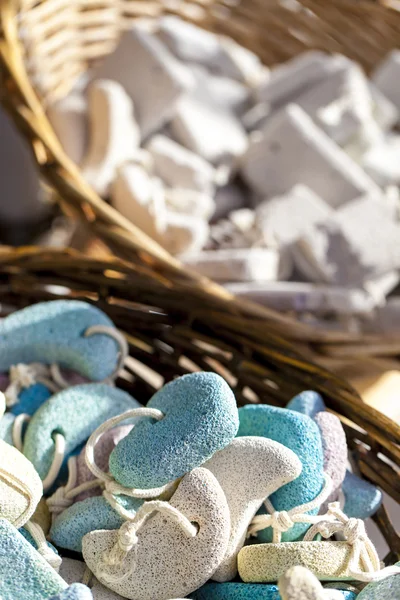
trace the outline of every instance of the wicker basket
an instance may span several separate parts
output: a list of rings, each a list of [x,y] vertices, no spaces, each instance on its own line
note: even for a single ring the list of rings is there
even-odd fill
[[[313,388],[322,394],[329,409],[340,417],[346,432],[348,444],[363,476],[378,485],[396,501],[400,503],[400,427],[378,412],[362,403],[350,387],[334,375],[304,359],[295,348],[269,330],[265,321],[253,322],[243,319],[239,330],[226,303],[216,303],[206,311],[192,288],[184,282],[179,289],[171,289],[169,282],[156,275],[154,271],[115,259],[99,261],[72,251],[50,251],[32,248],[14,250],[0,249],[0,316],[36,302],[58,298],[79,298],[95,304],[109,315],[128,340],[130,356],[126,362],[124,371],[117,384],[145,403],[156,389],[176,376],[199,370],[214,371],[223,376],[234,390],[238,404],[265,402],[283,407],[292,396],[302,390]],[[400,538],[392,526],[386,508],[382,506],[374,518],[391,550],[385,561],[392,563],[400,560]]]
[[[232,316],[239,330],[241,317],[264,318],[268,326],[287,339],[303,343],[305,352],[321,364],[339,371],[351,361],[378,356],[397,356],[400,352],[400,339],[394,337],[370,335],[366,336],[317,329],[263,307],[231,296],[227,291],[203,277],[188,271],[179,262],[98,196],[84,180],[77,167],[64,153],[46,117],[45,109],[49,102],[66,95],[78,77],[84,73],[94,60],[112,51],[121,33],[138,17],[155,17],[165,12],[175,13],[208,29],[231,36],[258,54],[267,65],[286,60],[304,50],[314,48],[343,53],[360,62],[369,70],[392,48],[398,44],[400,32],[400,12],[389,5],[390,0],[333,0],[327,4],[325,0],[199,0],[192,2],[172,0],[0,0],[0,97],[33,149],[42,176],[55,192],[57,199],[67,214],[75,216],[108,245],[115,254],[136,264],[150,267],[169,285],[178,289],[180,285],[191,284],[197,299],[211,307],[225,300],[232,306]]]

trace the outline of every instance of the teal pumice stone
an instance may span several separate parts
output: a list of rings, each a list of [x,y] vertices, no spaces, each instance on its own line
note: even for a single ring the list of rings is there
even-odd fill
[[[216,374],[208,372],[199,372],[182,376],[161,388],[150,400],[147,406],[158,409],[164,413],[164,418],[157,422],[149,418],[141,420],[125,438],[121,440],[111,454],[109,461],[110,471],[117,482],[125,487],[136,488],[155,488],[177,479],[193,469],[201,465],[217,451],[228,445],[236,435],[239,423],[235,398],[231,389],[223,378]]]

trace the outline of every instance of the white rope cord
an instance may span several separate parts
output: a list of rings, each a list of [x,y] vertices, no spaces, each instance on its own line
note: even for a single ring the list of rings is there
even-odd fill
[[[167,502],[156,500],[143,504],[133,518],[124,522],[118,531],[118,538],[116,544],[108,551],[103,554],[100,569],[103,578],[110,583],[117,581],[121,581],[134,572],[137,558],[137,553],[138,533],[150,516],[155,512],[159,512],[172,518],[182,529],[185,534],[189,537],[195,537],[198,531],[197,527],[180,511]],[[125,561],[126,556],[134,549],[133,559],[131,566],[125,573],[119,573],[115,576],[110,573],[107,567],[120,566]]]
[[[375,547],[366,532],[364,522],[360,519],[350,518],[341,511],[339,502],[334,502],[329,504],[328,512],[320,522],[316,523],[308,530],[303,539],[305,541],[312,541],[317,534],[321,534],[326,539],[339,532],[343,534],[346,542],[351,546],[352,550],[349,565],[349,576],[355,579],[366,583],[379,581],[388,577],[388,576],[400,574],[400,567],[395,565],[381,569],[381,564]],[[360,571],[359,566],[360,562],[365,571]]]
[[[46,501],[48,507],[54,521],[57,516],[72,505],[75,497],[85,491],[98,487],[102,487],[103,483],[101,480],[97,479],[88,481],[76,486],[77,476],[77,458],[74,456],[69,458],[68,463],[68,469],[69,473],[68,480],[65,486],[59,487]]]
[[[32,521],[28,521],[24,526],[26,530],[30,533],[35,542],[37,546],[37,550],[42,556],[50,565],[53,568],[58,572],[61,565],[62,561],[61,557],[57,554],[48,546],[46,538],[42,529],[38,524]]]
[[[30,417],[27,413],[23,413],[16,416],[13,423],[12,434],[12,441],[14,446],[22,453],[23,447],[23,433],[24,425],[30,421]]]
[[[65,456],[66,444],[65,436],[60,433],[54,433],[54,454],[52,463],[50,468],[43,482],[43,488],[45,492],[52,486],[59,474]]]
[[[255,516],[251,523],[247,533],[247,537],[254,536],[260,531],[271,526],[273,530],[273,543],[281,543],[281,534],[291,529],[297,523],[308,523],[312,524],[320,522],[326,516],[306,514],[310,511],[321,506],[330,495],[332,488],[332,482],[330,476],[325,473],[324,476],[325,480],[323,488],[316,498],[312,501],[296,507],[288,511],[276,511],[268,498],[264,504],[269,513]]]
[[[129,347],[127,341],[125,337],[118,329],[103,325],[95,325],[86,329],[84,333],[84,337],[89,337],[93,335],[100,334],[104,334],[109,336],[115,340],[119,346],[119,355],[117,364],[114,370],[107,378],[104,382],[113,382],[122,368],[124,364],[125,360],[129,353]]]
[[[121,414],[106,421],[95,430],[90,437],[86,445],[85,454],[86,464],[95,477],[104,482],[105,488],[104,496],[111,504],[109,494],[116,495],[124,495],[136,498],[155,498],[166,492],[171,491],[175,486],[175,482],[171,482],[158,488],[145,489],[133,488],[127,488],[115,482],[111,474],[104,472],[96,465],[94,457],[94,449],[98,441],[103,434],[123,421],[136,417],[150,417],[158,421],[164,418],[164,414],[158,409],[142,407],[129,410]]]
[[[11,407],[18,403],[18,397],[22,390],[30,387],[36,383],[41,383],[47,387],[53,394],[59,391],[59,386],[52,380],[51,369],[46,365],[39,363],[33,363],[29,364],[19,363],[19,364],[11,366],[9,372],[10,381],[5,393],[7,407]]]

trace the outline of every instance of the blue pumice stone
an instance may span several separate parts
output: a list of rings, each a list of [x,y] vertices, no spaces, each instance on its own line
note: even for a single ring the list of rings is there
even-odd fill
[[[106,379],[114,370],[118,361],[119,348],[117,342],[108,335],[102,333],[85,337],[85,331],[90,327],[97,325],[115,328],[111,320],[99,309],[85,302],[74,300],[57,300],[36,304],[11,314],[0,321],[0,372],[8,371],[11,366],[20,363],[40,362],[47,364],[56,363],[63,367],[69,368],[95,381]]]
[[[326,406],[321,396],[318,392],[311,390],[305,390],[292,398],[286,406],[286,408],[306,415],[314,419],[318,413],[326,410]]]
[[[180,477],[202,464],[216,452],[229,444],[235,436],[238,429],[238,413],[233,392],[224,379],[215,373],[199,372],[180,377],[167,384],[152,397],[147,406],[158,409],[164,413],[164,418],[159,421],[147,418],[137,423],[126,437],[120,441],[111,454],[109,462],[110,470],[116,481],[125,487],[146,488],[159,487]]]
[[[80,583],[74,583],[62,592],[49,598],[48,600],[93,600],[93,595],[88,587]]]

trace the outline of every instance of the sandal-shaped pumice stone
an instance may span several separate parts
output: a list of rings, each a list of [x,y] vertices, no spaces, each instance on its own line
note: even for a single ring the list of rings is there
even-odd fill
[[[400,600],[400,577],[398,573],[397,575],[393,575],[381,581],[368,584],[360,593],[357,597],[360,600]],[[400,561],[395,565],[400,567]]]
[[[151,138],[146,147],[153,159],[155,172],[167,185],[173,188],[184,188],[204,192],[212,192],[214,187],[215,169],[206,161],[201,157],[167,137],[162,135],[156,135]]]
[[[61,592],[67,588],[67,584],[48,563],[15,528],[6,520],[0,518],[0,587],[2,600],[46,600],[53,595]]]
[[[149,32],[134,26],[123,34],[115,51],[107,56],[95,71],[94,76],[98,78],[109,79],[119,82],[133,101],[143,139],[163,125],[174,114],[178,100],[194,87],[194,79],[189,69],[178,61],[157,37]]]
[[[101,564],[103,553],[111,549],[118,540],[118,532],[93,531],[83,538],[83,555],[86,563],[100,582],[124,597],[135,600],[183,598],[204,584],[213,574],[224,557],[229,539],[230,523],[229,510],[224,493],[212,473],[206,469],[198,468],[185,475],[169,503],[191,521],[198,524],[198,533],[193,537],[188,537],[179,525],[166,514],[157,513],[145,523],[139,531],[136,551],[128,554],[122,565],[111,567]],[[105,568],[113,575],[113,582],[107,581],[103,577]],[[117,577],[128,571],[129,575],[124,578]]]
[[[293,452],[281,444],[265,438],[257,437],[241,437],[233,440],[230,445],[216,453],[212,458],[203,465],[213,473],[224,491],[228,503],[231,519],[230,537],[226,554],[212,578],[217,581],[223,582],[232,580],[237,575],[237,554],[245,542],[248,526],[265,499],[279,488],[298,477],[302,468],[301,462]]]
[[[353,579],[349,574],[349,564],[352,553],[352,548],[347,542],[325,541],[312,541],[308,542],[300,541],[298,542],[290,542],[249,545],[242,548],[238,556],[238,569],[240,577],[244,582],[259,583],[274,582],[292,566],[300,565],[310,569],[321,581]],[[363,571],[361,564],[355,565],[359,570]]]
[[[166,226],[166,211],[164,193],[163,188],[159,180],[149,175],[147,171],[140,165],[131,162],[120,166],[117,170],[115,178],[111,186],[111,198],[112,204],[121,214],[127,218],[145,233],[155,240],[161,243],[162,239],[162,234]]]
[[[60,433],[64,436],[66,444],[65,457],[69,454],[89,437],[94,430],[107,419],[120,414],[130,409],[142,406],[127,393],[117,388],[104,384],[84,384],[66,389],[54,395],[37,410],[28,425],[24,440],[23,453],[34,465],[42,479],[46,477],[52,464],[55,448],[53,437],[54,432]]]
[[[322,490],[324,480],[323,471],[323,455],[321,435],[318,427],[310,417],[286,409],[263,405],[249,405],[239,409],[240,424],[238,433],[238,437],[252,435],[265,437],[276,441],[291,449],[298,457],[302,464],[301,474],[295,480],[281,488],[271,496],[270,500],[276,511],[287,510],[314,500]],[[297,523],[290,529],[282,534],[282,541],[289,541],[298,539],[309,528],[308,524]],[[258,539],[263,542],[272,540],[271,527],[258,532]],[[315,514],[319,509],[315,509],[311,514]]]
[[[88,108],[85,96],[76,93],[72,93],[63,99],[49,106],[47,110],[47,115],[52,126],[66,154],[79,166],[86,152],[87,138],[87,128]]]
[[[118,166],[133,158],[140,141],[140,132],[134,117],[134,108],[131,100],[121,85],[115,81],[107,80],[96,80],[89,86],[90,144],[82,165],[82,172],[85,178],[101,196],[108,195],[110,185],[114,178]]]
[[[60,593],[49,598],[48,600],[94,600],[90,589],[86,586],[80,583],[75,583],[70,586],[64,591]]]
[[[109,459],[110,471],[117,482],[126,487],[151,488],[161,486],[178,478],[206,461],[217,451],[228,445],[236,435],[239,423],[235,398],[233,392],[223,378],[216,374],[207,372],[201,372],[185,375],[172,381],[159,390],[149,401],[147,407],[156,408],[164,413],[165,417],[157,422],[147,418],[138,422],[127,436],[121,440],[111,454]]]
[[[76,552],[82,552],[82,540],[85,534],[97,529],[106,530],[114,530],[119,528],[123,524],[124,520],[110,505],[103,496],[96,496],[75,503],[66,509],[55,519],[50,530],[49,538],[56,546]],[[134,515],[138,508],[143,504],[143,500],[123,496],[119,496],[119,502],[123,508],[127,510]]]
[[[32,464],[22,453],[12,446],[1,440],[0,441],[0,455],[1,459],[0,474],[0,518],[9,520],[16,528],[22,527],[31,517],[34,513],[43,493],[43,487],[39,476]]]
[[[85,337],[84,332],[90,327],[100,325],[116,329],[111,320],[99,309],[84,302],[73,300],[58,300],[39,303],[13,313],[0,321],[0,371],[7,371],[13,364],[39,362],[47,364],[56,363],[79,373],[92,380],[101,380],[107,378],[117,366],[118,346],[114,339],[104,333]]]

